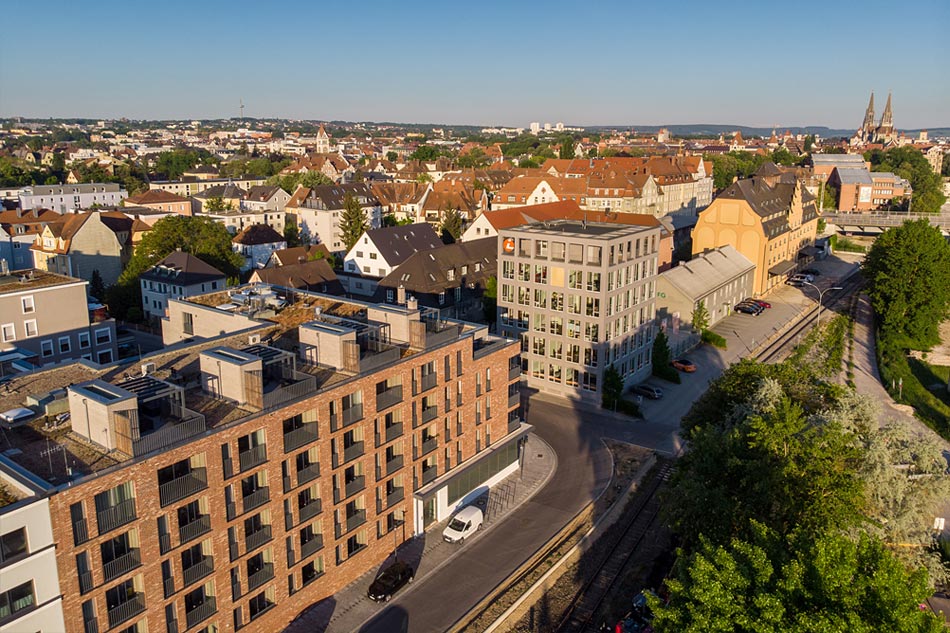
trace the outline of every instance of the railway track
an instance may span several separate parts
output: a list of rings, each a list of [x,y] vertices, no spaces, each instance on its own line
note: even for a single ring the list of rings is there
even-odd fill
[[[786,332],[754,354],[754,358],[763,363],[779,362],[785,359],[801,338],[816,324],[819,307],[815,306]],[[833,295],[829,293],[822,311],[829,314],[837,305],[846,303],[854,293],[863,288],[865,282],[859,274],[854,274],[841,282],[842,290]]]
[[[581,633],[592,630],[592,621],[606,597],[610,595],[611,590],[620,578],[621,573],[647,533],[660,508],[658,493],[661,487],[668,481],[672,471],[672,461],[662,460],[657,473],[648,483],[642,494],[638,496],[634,506],[625,513],[626,526],[602,556],[598,566],[586,582],[574,596],[563,616],[557,630],[562,633]]]

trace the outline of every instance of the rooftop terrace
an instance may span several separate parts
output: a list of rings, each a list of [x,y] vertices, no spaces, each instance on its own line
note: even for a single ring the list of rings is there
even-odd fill
[[[81,283],[82,280],[36,269],[14,271],[5,275],[0,275],[0,294],[6,294],[27,291],[34,289],[74,283]]]

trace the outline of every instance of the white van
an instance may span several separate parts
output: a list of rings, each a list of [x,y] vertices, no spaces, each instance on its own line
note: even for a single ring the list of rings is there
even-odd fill
[[[483,513],[481,509],[475,506],[469,506],[465,507],[456,514],[449,522],[443,532],[443,536],[444,540],[450,543],[462,543],[466,537],[470,536],[477,530],[481,528],[483,521]]]

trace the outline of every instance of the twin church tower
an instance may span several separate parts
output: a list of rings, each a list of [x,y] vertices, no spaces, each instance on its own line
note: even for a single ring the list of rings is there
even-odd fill
[[[891,94],[889,93],[883,114],[879,123],[875,126],[874,95],[872,91],[862,126],[851,139],[852,145],[875,143],[886,145],[897,139],[897,133],[894,127],[891,103]]]

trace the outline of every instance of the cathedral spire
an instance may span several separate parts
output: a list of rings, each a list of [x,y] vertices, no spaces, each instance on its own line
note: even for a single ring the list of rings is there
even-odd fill
[[[862,127],[862,131],[869,132],[875,128],[874,121],[874,94],[872,90]]]
[[[891,105],[891,94],[889,93],[884,111],[881,118],[880,127],[885,129],[889,129],[893,128],[893,121]]]

